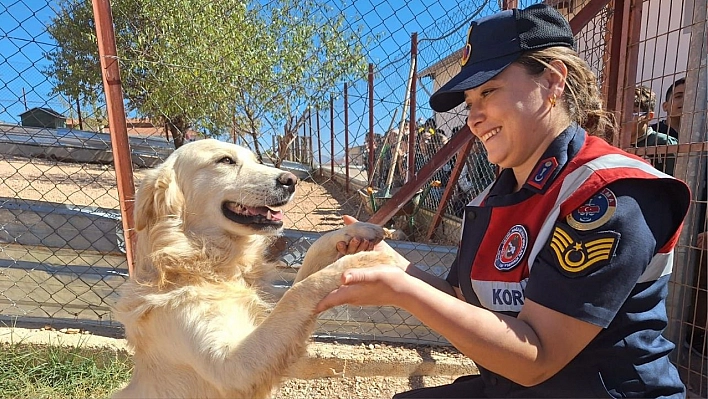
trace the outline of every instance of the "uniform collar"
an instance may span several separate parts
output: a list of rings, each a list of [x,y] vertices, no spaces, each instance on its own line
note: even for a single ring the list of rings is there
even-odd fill
[[[535,166],[528,179],[518,192],[513,192],[516,182],[512,169],[506,169],[502,170],[485,201],[489,205],[500,205],[512,203],[525,199],[534,194],[545,192],[552,183],[569,160],[573,159],[582,146],[585,140],[585,131],[575,123],[567,128],[551,143]]]
[[[537,193],[543,193],[552,183],[569,160],[575,156],[584,142],[585,138],[584,130],[576,124],[573,124],[567,128],[551,143],[533,169],[522,189],[527,189]]]

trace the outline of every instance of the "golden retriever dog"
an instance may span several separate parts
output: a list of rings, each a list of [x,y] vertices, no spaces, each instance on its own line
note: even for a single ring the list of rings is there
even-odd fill
[[[174,151],[163,164],[147,173],[136,194],[135,219],[137,238],[133,277],[122,286],[114,311],[116,318],[124,324],[127,340],[134,350],[134,371],[129,385],[114,394],[115,398],[269,398],[289,367],[303,355],[316,321],[315,306],[323,297],[341,284],[341,274],[348,268],[393,262],[389,255],[367,251],[338,258],[335,243],[357,237],[378,242],[383,238],[383,229],[373,224],[356,223],[323,235],[309,249],[292,286],[274,306],[265,294],[269,285],[268,274],[274,267],[263,259],[271,238],[283,230],[283,208],[293,197],[298,179],[291,173],[260,164],[248,149],[214,140],[200,140],[185,145]]]

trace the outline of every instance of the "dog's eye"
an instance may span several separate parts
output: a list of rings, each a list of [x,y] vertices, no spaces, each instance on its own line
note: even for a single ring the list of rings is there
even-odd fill
[[[232,158],[228,156],[223,156],[225,157],[220,158],[217,163],[234,164],[236,163],[233,158]]]

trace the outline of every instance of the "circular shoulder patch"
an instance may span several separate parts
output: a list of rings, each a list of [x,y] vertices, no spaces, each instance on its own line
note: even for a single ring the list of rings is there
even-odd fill
[[[616,209],[616,196],[610,189],[604,188],[567,216],[566,219],[567,224],[573,228],[580,231],[586,231],[598,228],[605,224],[613,215]]]
[[[495,259],[494,264],[497,269],[501,271],[509,271],[518,265],[521,261],[526,251],[528,240],[528,234],[526,228],[522,225],[514,225],[508,232],[500,244]]]

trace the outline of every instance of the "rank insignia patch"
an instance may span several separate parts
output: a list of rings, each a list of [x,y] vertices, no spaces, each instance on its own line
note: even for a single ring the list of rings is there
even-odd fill
[[[560,225],[556,225],[550,242],[550,246],[553,254],[552,259],[562,273],[569,277],[577,277],[584,276],[592,272],[609,263],[614,255],[620,237],[619,233],[612,231],[601,232],[592,234],[588,236],[580,237],[571,229],[567,229]]]
[[[543,160],[539,162],[535,169],[527,181],[526,183],[539,190],[542,190],[551,177],[558,166],[558,162],[555,157],[551,157]]]
[[[518,265],[524,257],[528,242],[528,234],[526,228],[522,225],[514,225],[509,231],[501,242],[496,255],[494,263],[495,267],[501,271],[509,271]]]
[[[581,231],[586,231],[595,229],[603,225],[614,215],[616,208],[616,198],[613,192],[606,188],[596,194],[566,217],[566,222],[575,229]]]

